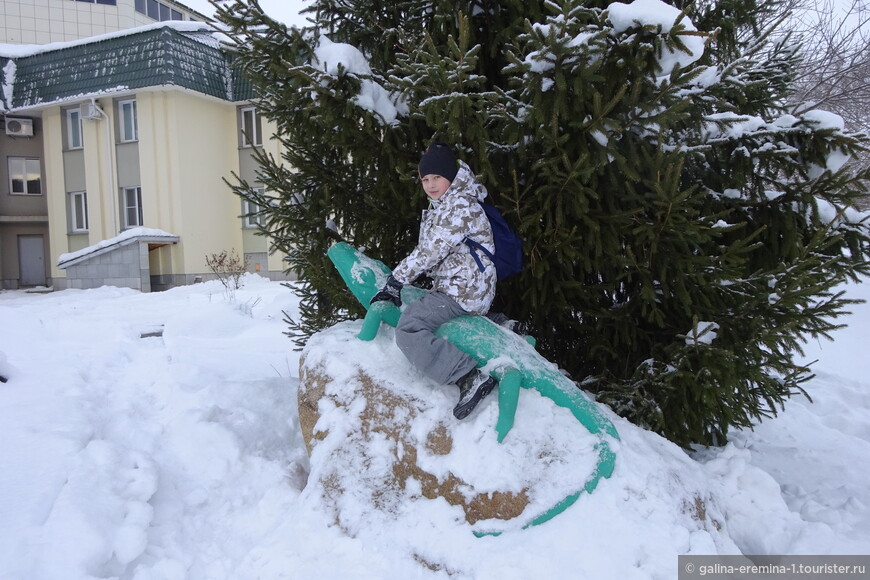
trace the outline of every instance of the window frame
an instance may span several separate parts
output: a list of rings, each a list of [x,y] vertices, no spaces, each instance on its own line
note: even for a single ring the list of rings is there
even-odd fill
[[[242,199],[243,204],[242,208],[243,212],[242,216],[243,222],[243,229],[254,229],[258,228],[262,225],[264,217],[260,212],[262,211],[262,207],[258,204],[247,199]],[[261,186],[251,188],[256,192],[261,195],[265,193],[265,188]]]
[[[118,101],[119,131],[119,142],[124,143],[136,142],[139,140],[138,133],[138,108],[136,98],[124,99]]]
[[[120,192],[121,198],[121,206],[123,230],[144,226],[144,220],[142,204],[141,186],[132,186],[130,187],[122,187]],[[131,223],[130,218],[130,210],[135,211],[135,213],[138,223]],[[134,204],[129,204],[129,194],[134,194]]]
[[[262,117],[257,111],[255,107],[242,107],[240,110],[240,142],[242,148],[262,147]],[[248,138],[253,134],[253,142]]]
[[[88,214],[87,191],[75,191],[69,193],[69,199],[70,233],[76,234],[81,233],[87,233],[89,229]]]
[[[134,7],[135,11],[148,17],[156,21],[169,21],[176,20],[181,21],[185,20],[184,13],[176,9],[171,5],[159,0],[135,0]],[[115,2],[118,0],[97,0],[98,3],[102,1]]]
[[[41,159],[32,157],[8,156],[7,161],[9,195],[33,196],[38,195],[43,195]],[[36,182],[39,192],[30,192],[28,176],[32,174],[32,165],[36,163],[36,174],[39,176]],[[22,191],[15,191],[15,182],[20,180],[22,187]],[[14,167],[20,163],[22,167]]]
[[[66,110],[67,138],[67,150],[78,150],[83,149],[83,126],[80,108],[71,108]],[[78,143],[75,143],[75,137],[77,137]],[[74,121],[73,117],[77,118]]]

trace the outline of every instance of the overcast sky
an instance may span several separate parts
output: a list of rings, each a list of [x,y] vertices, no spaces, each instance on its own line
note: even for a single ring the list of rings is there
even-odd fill
[[[286,24],[291,25],[295,24],[300,26],[306,24],[303,17],[299,15],[299,11],[309,4],[308,0],[259,0],[260,5],[269,16]],[[214,8],[208,0],[177,0],[181,3],[207,16],[211,17],[214,13]]]

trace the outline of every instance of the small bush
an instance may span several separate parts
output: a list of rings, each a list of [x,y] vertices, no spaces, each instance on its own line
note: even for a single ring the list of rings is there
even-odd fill
[[[206,255],[206,264],[225,288],[227,295],[231,300],[235,298],[235,291],[243,286],[243,277],[247,270],[248,263],[246,258],[241,259],[234,249],[229,252],[225,251],[216,254]]]

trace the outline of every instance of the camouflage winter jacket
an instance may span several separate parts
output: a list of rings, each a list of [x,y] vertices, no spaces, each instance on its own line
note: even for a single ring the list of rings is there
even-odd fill
[[[495,295],[496,269],[483,252],[477,252],[485,271],[480,270],[463,239],[467,237],[477,241],[492,252],[494,248],[492,232],[488,219],[478,201],[484,199],[487,194],[486,188],[476,180],[470,169],[464,162],[460,162],[460,168],[450,187],[438,201],[431,200],[429,209],[423,212],[417,247],[393,270],[393,276],[400,282],[406,285],[425,273],[434,280],[434,289],[450,296],[465,310],[472,314],[486,314]]]

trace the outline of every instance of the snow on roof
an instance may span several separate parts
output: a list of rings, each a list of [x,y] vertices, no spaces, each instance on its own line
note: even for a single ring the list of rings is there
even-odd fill
[[[11,58],[20,58],[57,50],[94,43],[106,40],[128,36],[160,28],[171,28],[181,33],[210,32],[217,36],[223,36],[207,23],[196,21],[164,21],[151,24],[70,41],[33,45],[35,44],[0,44],[0,57]]]
[[[58,257],[57,268],[64,269],[82,261],[130,244],[138,242],[154,242],[175,243],[179,242],[179,236],[158,229],[140,227],[127,230],[116,236],[75,252],[62,254]]]
[[[226,40],[222,34],[206,23],[170,21],[70,42],[24,47],[0,45],[0,49],[11,48],[22,57],[6,61],[2,69],[0,112],[21,111],[150,87],[172,86],[225,100],[234,100],[234,94],[244,98],[252,93],[249,83],[238,78],[239,72],[230,70],[223,50]]]

